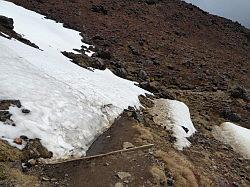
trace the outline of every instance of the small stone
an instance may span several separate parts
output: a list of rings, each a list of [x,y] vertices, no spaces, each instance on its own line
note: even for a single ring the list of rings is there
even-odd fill
[[[32,166],[36,165],[37,161],[35,159],[31,159],[27,161],[29,162],[28,163]]]
[[[187,134],[189,131],[189,129],[183,126],[181,126],[184,130]]]
[[[241,158],[241,157],[237,159],[241,162],[245,161],[244,160],[244,158]]]
[[[24,135],[21,135],[20,138],[25,141],[28,141],[28,137]]]
[[[155,62],[151,60],[147,60],[144,62],[142,62],[146,65],[153,65],[154,63]]]
[[[228,151],[230,149],[228,147],[223,145],[224,146],[221,146],[222,149]]]
[[[104,14],[105,15],[107,15],[108,11],[103,5],[93,5],[92,4],[91,11]]]
[[[42,180],[45,181],[49,181],[51,180],[47,177],[42,177]]]
[[[14,140],[14,144],[15,143],[19,145],[22,145],[22,139],[20,138],[15,138]]]
[[[130,182],[127,180],[122,181],[126,184],[128,184]]]
[[[131,112],[127,112],[128,117],[132,117],[133,113]]]
[[[144,79],[144,81],[147,77],[147,73],[143,70],[140,70],[139,73],[139,78]]]
[[[116,70],[116,74],[120,77],[125,78],[127,77],[127,70],[126,72],[125,68],[119,68]]]
[[[240,186],[237,182],[233,182],[232,185],[234,187],[239,187]]]
[[[127,149],[135,147],[132,143],[128,142],[124,142],[123,145],[123,149]]]
[[[22,109],[22,113],[27,114],[31,113],[30,112],[30,110],[26,109]]]
[[[139,52],[134,46],[130,45],[128,46],[131,51],[132,54],[135,55],[139,55]]]
[[[105,165],[103,166],[107,166],[111,165],[107,162],[103,164]]]
[[[117,172],[117,176],[122,180],[126,178],[130,178],[131,176],[131,174],[127,172]]]

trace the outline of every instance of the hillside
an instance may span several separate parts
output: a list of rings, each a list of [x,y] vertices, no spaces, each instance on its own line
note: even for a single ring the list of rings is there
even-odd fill
[[[22,127],[14,134],[9,130],[9,137],[4,139],[10,142],[17,136],[21,136],[28,124],[39,124],[40,131],[31,130],[26,134],[32,142],[39,138],[39,149],[46,153],[36,157],[52,157],[48,151],[54,152],[54,162],[59,162],[62,158],[72,156],[76,158],[101,154],[148,145],[150,148],[121,152],[104,156],[64,162],[57,164],[46,164],[37,159],[34,167],[30,167],[18,177],[12,173],[1,183],[6,186],[15,184],[26,185],[21,179],[24,175],[31,186],[38,184],[42,186],[244,186],[250,185],[250,160],[248,148],[243,146],[248,144],[250,105],[249,87],[250,83],[249,69],[250,65],[250,31],[239,24],[223,18],[209,14],[190,4],[177,0],[143,0],[133,1],[119,0],[115,1],[107,0],[102,1],[96,0],[47,1],[41,0],[10,0],[16,4],[36,12],[58,22],[63,23],[64,27],[78,31],[74,34],[63,32],[54,32],[58,28],[46,29],[46,25],[35,20],[33,25],[27,21],[30,16],[13,16],[12,12],[2,10],[4,16],[13,18],[14,22],[14,30],[0,23],[1,59],[0,65],[5,74],[0,75],[1,83],[0,121],[12,120],[17,123],[17,128]],[[35,156],[28,153],[30,149],[18,150],[1,141],[0,148],[3,152],[0,158],[2,166],[20,172],[20,163],[27,163]],[[19,115],[24,106],[32,112],[28,119]],[[37,68],[33,69],[28,65],[23,66],[27,62]],[[32,85],[32,93],[26,85]],[[3,99],[6,95],[13,100]],[[13,36],[17,41],[9,40]],[[15,25],[20,24],[20,31]],[[12,62],[6,60],[6,55]],[[25,60],[13,61],[20,58]],[[9,152],[13,152],[8,158]]]

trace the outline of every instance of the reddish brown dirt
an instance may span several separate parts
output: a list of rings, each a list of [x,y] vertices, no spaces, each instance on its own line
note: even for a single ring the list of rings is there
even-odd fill
[[[50,1],[38,0],[12,0],[12,1],[29,9],[34,10],[63,23],[67,26],[73,28],[82,32],[85,40],[94,44],[95,46],[109,50],[112,54],[114,61],[121,61],[128,70],[131,79],[138,80],[137,76],[140,69],[144,69],[159,84],[169,88],[176,87],[182,89],[203,90],[225,90],[233,84],[239,84],[249,88],[250,83],[247,74],[249,69],[250,55],[249,31],[238,24],[226,19],[211,15],[197,8],[179,0],[165,0],[153,5],[148,5],[142,0],[131,1],[123,0],[118,0],[114,1],[110,0],[88,0],[84,1],[78,0],[66,1],[54,0]],[[102,5],[107,12],[107,15],[100,13],[91,11],[92,5]],[[154,60],[160,63],[158,65],[148,64],[145,60]]]

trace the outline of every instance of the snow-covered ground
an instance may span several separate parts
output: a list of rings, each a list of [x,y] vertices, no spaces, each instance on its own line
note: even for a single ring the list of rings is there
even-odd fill
[[[19,108],[11,107],[9,112],[13,114],[11,118],[15,122],[16,126],[5,125],[0,121],[0,138],[8,140],[13,146],[13,140],[21,135],[25,135],[29,138],[40,138],[42,144],[54,153],[54,158],[65,158],[71,156],[83,156],[94,139],[111,125],[114,120],[123,110],[129,106],[140,106],[138,95],[146,93],[146,91],[134,85],[135,83],[118,77],[108,70],[102,71],[98,70],[90,71],[73,64],[70,60],[61,54],[61,51],[73,51],[73,49],[80,49],[81,45],[89,46],[82,43],[78,32],[69,29],[63,28],[62,24],[46,19],[41,15],[10,3],[0,0],[0,14],[14,19],[14,30],[18,33],[23,35],[27,39],[36,44],[41,49],[36,49],[26,45],[14,39],[10,40],[0,36],[0,99],[19,99],[24,107],[32,111],[30,114],[23,114]]]
[[[162,126],[167,130],[171,130],[173,133],[173,135],[176,139],[175,146],[178,150],[182,150],[183,148],[188,147],[190,146],[190,142],[186,138],[189,137],[193,134],[195,133],[196,129],[195,129],[191,120],[190,115],[189,108],[182,102],[174,100],[162,99],[157,99],[155,100],[154,101],[154,107],[149,111],[152,115],[154,120],[158,125]]]
[[[81,42],[82,37],[81,37],[79,32],[69,29],[63,28],[63,23],[56,23],[55,21],[47,19],[44,16],[15,5],[12,3],[1,0],[0,3],[0,15],[4,15],[4,16],[12,18],[14,21],[14,30],[25,38],[31,41],[37,45],[43,50],[47,50],[47,52],[52,49],[51,53],[54,53],[56,49],[58,52],[65,51],[70,52],[74,52],[73,49],[78,49],[82,46],[89,47],[89,45]],[[90,56],[93,52],[86,53]]]
[[[245,158],[250,159],[250,130],[239,126],[229,122],[225,122],[219,126],[216,126],[213,130],[213,134],[215,138],[229,145],[236,151],[243,155]]]

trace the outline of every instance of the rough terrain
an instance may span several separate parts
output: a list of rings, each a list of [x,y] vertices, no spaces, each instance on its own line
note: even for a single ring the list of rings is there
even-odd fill
[[[68,1],[22,0],[10,0],[17,4],[45,15],[50,18],[64,23],[66,27],[81,31],[84,41],[96,45],[96,53],[92,59],[82,55],[64,54],[72,58],[73,62],[85,67],[90,66],[101,69],[107,67],[119,76],[136,81],[144,88],[152,92],[158,97],[182,100],[189,106],[193,122],[198,132],[190,139],[192,146],[182,152],[173,149],[173,138],[170,133],[155,124],[146,108],[138,112],[131,109],[124,112],[108,131],[96,140],[87,154],[92,155],[123,149],[124,142],[129,142],[136,146],[154,143],[153,148],[111,155],[104,157],[53,165],[39,165],[28,170],[27,174],[36,176],[32,184],[38,183],[44,186],[148,186],[250,186],[250,163],[227,146],[222,144],[214,139],[211,132],[213,126],[225,121],[231,121],[250,129],[249,118],[250,114],[249,91],[250,79],[249,75],[250,59],[250,31],[238,24],[226,19],[211,15],[194,6],[178,0],[137,0],[133,1],[119,0],[115,1],[107,0],[102,1],[98,0],[87,1],[75,0]],[[11,35],[12,29],[0,26],[0,31],[17,38],[16,34]],[[20,165],[17,158],[8,163],[4,162],[5,167]],[[128,172],[131,176],[120,179],[117,172]],[[143,99],[145,104],[151,107],[150,101]],[[0,118],[5,120],[7,113],[1,114]],[[7,145],[1,142],[0,149]],[[6,106],[1,101],[0,108]],[[9,146],[7,150],[14,151]],[[0,173],[0,178],[5,175]],[[19,154],[19,150],[14,150]],[[5,185],[9,185],[8,181]]]

